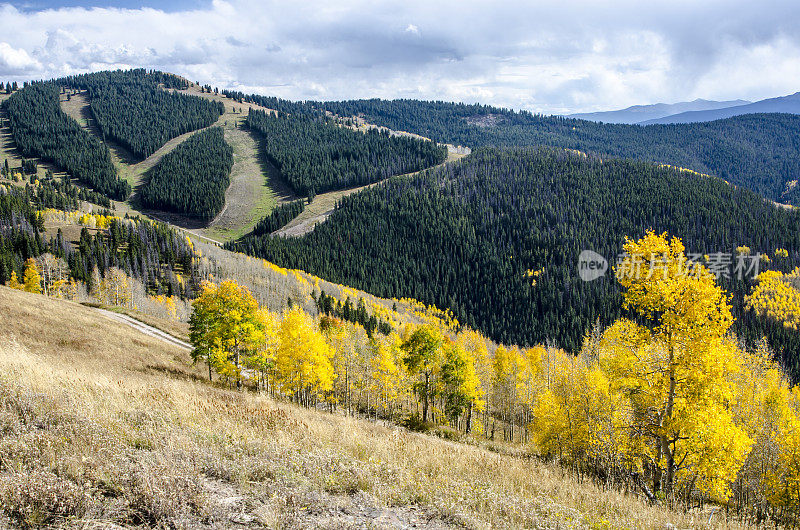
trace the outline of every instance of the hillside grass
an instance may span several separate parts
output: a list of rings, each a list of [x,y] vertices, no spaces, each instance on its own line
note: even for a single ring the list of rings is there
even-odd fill
[[[0,287],[0,421],[0,504],[3,514],[0,526],[99,528],[113,525],[179,527],[232,527],[237,523],[274,528],[408,527],[413,524],[441,528],[661,528],[667,523],[682,527],[702,527],[707,514],[677,514],[615,491],[602,491],[589,481],[576,479],[560,467],[519,456],[503,455],[474,446],[445,441],[357,419],[301,408],[252,393],[231,391],[203,382],[203,367],[192,367],[180,350],[110,320],[87,307]],[[725,527],[723,519],[711,520],[716,527]]]
[[[258,221],[271,212],[277,204],[293,200],[295,196],[282,179],[278,170],[267,161],[254,133],[240,127],[244,119],[237,121],[235,125],[227,125],[224,130],[225,140],[234,150],[234,164],[230,175],[231,183],[226,192],[225,208],[206,228],[201,230],[201,234],[218,241],[225,242],[237,239],[253,230]]]

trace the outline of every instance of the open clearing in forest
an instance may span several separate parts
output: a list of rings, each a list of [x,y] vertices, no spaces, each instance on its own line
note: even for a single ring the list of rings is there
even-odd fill
[[[225,105],[225,113],[211,126],[220,126],[224,128],[225,139],[234,149],[234,164],[231,174],[231,183],[226,193],[225,207],[215,219],[207,225],[178,214],[142,209],[136,203],[136,188],[143,184],[147,172],[167,154],[199,130],[183,134],[170,140],[145,160],[136,160],[127,149],[111,141],[106,141],[120,177],[128,181],[134,189],[131,199],[123,203],[115,201],[115,210],[119,215],[140,213],[148,217],[162,220],[213,242],[223,242],[238,238],[251,230],[259,220],[270,212],[279,202],[296,199],[277,172],[260,151],[256,139],[251,132],[244,130],[241,126],[250,108],[263,108],[256,105],[240,103],[220,95],[203,93],[193,84],[189,89],[178,92],[220,101]],[[102,139],[102,135],[92,116],[86,91],[61,96],[62,109],[93,135]]]
[[[219,241],[228,241],[236,239],[251,231],[259,220],[270,213],[278,203],[295,199],[295,196],[284,182],[276,168],[267,161],[254,133],[240,127],[225,126],[225,141],[234,149],[234,163],[231,173],[231,183],[226,191],[224,208],[208,226],[200,231],[203,235]]]
[[[387,179],[375,183],[351,188],[344,190],[337,190],[319,194],[313,200],[311,204],[307,204],[303,212],[281,229],[276,231],[274,235],[286,237],[298,237],[313,231],[316,226],[326,220],[333,212],[338,201],[342,198],[379,184]],[[445,161],[439,166],[462,158],[466,155],[448,151],[448,155]],[[420,171],[411,173],[401,176],[409,176],[416,175]]]

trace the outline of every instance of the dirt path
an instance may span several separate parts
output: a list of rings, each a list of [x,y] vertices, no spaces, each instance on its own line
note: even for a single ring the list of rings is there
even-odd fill
[[[148,325],[127,315],[117,313],[97,307],[96,310],[106,317],[117,322],[125,324],[147,335],[161,340],[169,344],[188,351],[193,349],[191,345],[173,336],[158,329]]]
[[[288,237],[299,237],[313,231],[316,226],[326,220],[333,212],[338,201],[342,198],[385,182],[388,178],[374,183],[357,187],[323,193],[316,196],[311,204],[307,205],[304,211],[284,227],[277,231],[273,235]],[[438,165],[428,169],[432,169],[461,158],[466,155],[448,149],[448,155],[445,161]],[[421,172],[417,171],[401,176],[412,176]]]

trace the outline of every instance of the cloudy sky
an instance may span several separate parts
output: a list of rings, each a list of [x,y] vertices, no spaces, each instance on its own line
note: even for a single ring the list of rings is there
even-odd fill
[[[800,3],[796,0],[650,0],[525,0],[498,2],[462,0],[457,2],[356,0],[337,1],[191,0],[33,0],[0,4],[0,80],[38,79],[109,68],[144,67],[174,72],[216,86],[295,99],[343,99],[369,97],[402,97],[488,103],[550,114],[614,109],[639,104],[705,99],[761,99],[800,91]]]

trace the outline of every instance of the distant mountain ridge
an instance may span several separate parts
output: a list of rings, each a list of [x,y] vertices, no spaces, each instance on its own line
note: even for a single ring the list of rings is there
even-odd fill
[[[766,113],[777,113],[800,114],[800,91],[790,95],[766,99],[748,104],[722,108],[703,110],[688,111],[640,122],[641,125],[684,123],[691,123],[711,121],[728,118],[745,114]]]
[[[622,124],[634,124],[689,112],[700,112],[746,105],[752,103],[746,100],[716,101],[700,99],[689,102],[682,102],[671,104],[660,103],[648,105],[637,105],[618,110],[571,114],[566,117],[598,122]]]

